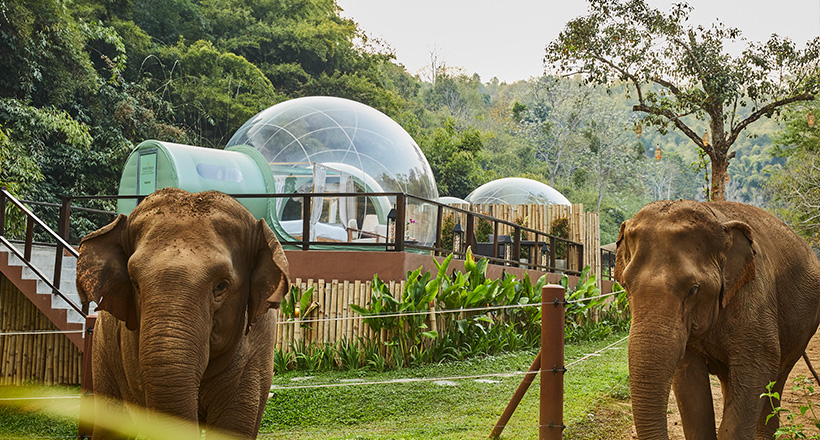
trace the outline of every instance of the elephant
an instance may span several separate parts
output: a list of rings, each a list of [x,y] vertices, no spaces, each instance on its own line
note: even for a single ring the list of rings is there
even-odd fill
[[[282,247],[264,220],[257,221],[250,212],[230,196],[214,191],[192,194],[179,189],[164,188],[145,198],[128,216],[120,214],[113,222],[82,238],[77,265],[77,287],[83,303],[96,302],[98,317],[93,331],[92,374],[95,398],[95,420],[105,420],[113,409],[140,407],[155,415],[150,420],[174,419],[168,438],[199,439],[201,427],[240,438],[256,438],[272,381],[277,319],[272,309],[278,307],[289,287],[289,266]],[[98,426],[93,435],[95,439],[131,437],[134,433],[115,433]]]
[[[639,440],[667,439],[667,404],[671,387],[675,393],[685,437],[689,439],[771,439],[778,425],[776,418],[765,423],[772,406],[762,395],[770,383],[775,382],[773,390],[781,394],[790,371],[805,349],[820,323],[820,263],[808,245],[782,222],[762,209],[740,203],[681,200],[650,203],[621,225],[618,238],[614,276],[628,292],[632,316],[628,353],[630,383],[635,427]],[[717,430],[708,374],[715,374],[720,381],[724,405],[722,420]]]

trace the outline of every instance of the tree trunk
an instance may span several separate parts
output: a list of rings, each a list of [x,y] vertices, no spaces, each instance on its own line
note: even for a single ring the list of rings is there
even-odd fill
[[[725,201],[725,194],[727,171],[729,163],[729,160],[725,154],[716,153],[711,159],[711,167],[712,171],[711,186],[709,194],[712,201]]]

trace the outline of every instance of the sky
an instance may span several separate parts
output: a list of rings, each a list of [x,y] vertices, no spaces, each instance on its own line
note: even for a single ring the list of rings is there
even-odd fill
[[[477,72],[485,83],[495,77],[507,83],[542,75],[544,71],[542,61],[546,45],[557,37],[567,21],[587,13],[587,3],[582,0],[504,0],[337,0],[343,16],[353,19],[368,36],[383,39],[394,51],[398,61],[414,75],[429,64],[432,52],[448,66],[462,68],[468,76]],[[690,15],[690,23],[708,25],[718,20],[729,26],[739,28],[748,41],[765,41],[773,33],[790,37],[801,49],[808,40],[820,35],[820,0],[687,0],[694,9]],[[648,0],[649,5],[666,12],[675,0]]]

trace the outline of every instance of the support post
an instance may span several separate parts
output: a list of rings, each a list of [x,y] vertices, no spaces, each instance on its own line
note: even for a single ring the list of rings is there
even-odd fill
[[[405,222],[407,221],[406,204],[406,199],[404,194],[398,194],[396,202],[396,219],[394,227],[395,229],[395,251],[400,252],[404,252],[405,238]]]
[[[492,431],[490,438],[497,440],[537,374],[540,370],[540,399],[539,440],[561,440],[564,428],[563,421],[563,375],[566,370],[564,366],[564,324],[565,290],[561,285],[547,285],[542,288],[542,301],[541,305],[542,321],[541,349]]]
[[[312,199],[310,195],[305,195],[302,199],[303,204],[302,223],[302,250],[305,251],[309,250],[310,245],[311,223],[311,219],[312,213],[311,209]]]
[[[92,362],[93,331],[95,326],[97,315],[91,314],[86,317],[82,362],[81,383],[80,419],[78,429],[78,439],[91,439],[94,425],[93,421],[94,413],[94,400],[93,385]]]
[[[490,438],[495,439],[499,438],[503,430],[506,426],[515,410],[518,406],[541,368],[541,353],[539,352],[532,364],[501,416],[499,420],[493,429]]]
[[[561,440],[564,427],[563,422],[563,381],[565,369],[564,364],[564,325],[565,289],[559,285],[547,285],[542,288],[542,324],[541,353],[540,406],[539,440]]]

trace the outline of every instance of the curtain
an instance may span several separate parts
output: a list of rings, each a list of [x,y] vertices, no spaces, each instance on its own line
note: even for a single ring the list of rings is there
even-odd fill
[[[319,196],[315,196],[312,200],[310,224],[310,241],[316,241],[316,226],[321,216],[323,208],[323,197]],[[313,193],[324,193],[326,188],[327,169],[323,166],[321,164],[315,163],[313,173]]]
[[[354,197],[339,197],[339,213],[342,224],[346,227],[350,224],[350,220],[356,218],[356,205],[357,199]],[[349,173],[341,173],[340,176],[339,192],[344,193],[351,193],[355,192],[355,188],[353,178]]]

